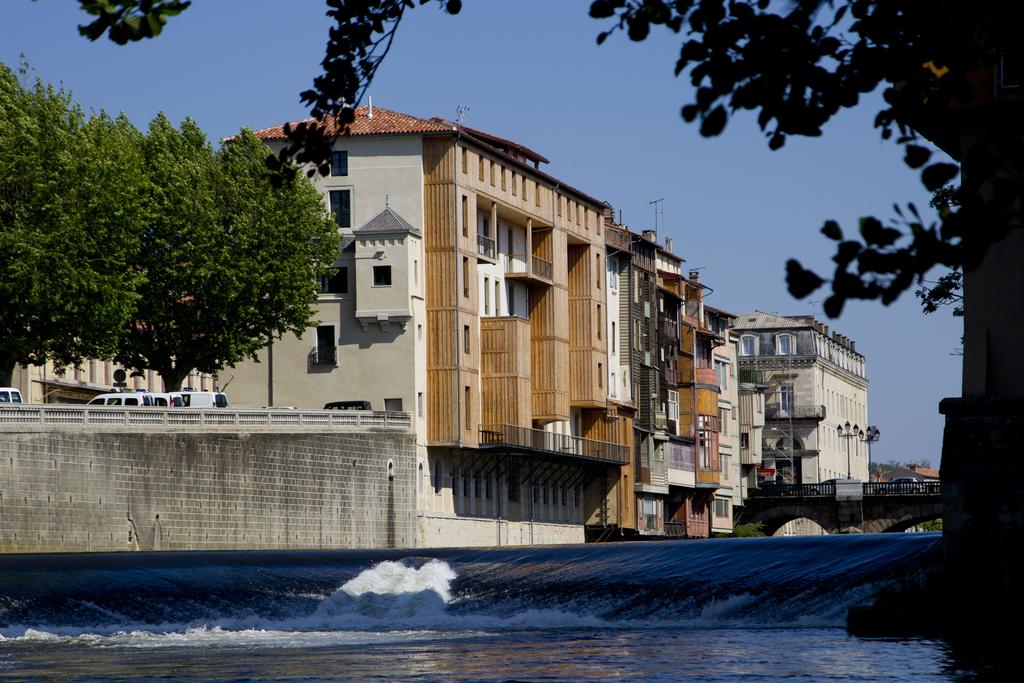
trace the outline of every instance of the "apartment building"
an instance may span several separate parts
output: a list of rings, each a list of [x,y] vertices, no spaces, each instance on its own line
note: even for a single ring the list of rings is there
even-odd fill
[[[439,118],[424,119],[379,108],[359,108],[349,135],[335,139],[330,176],[315,179],[344,236],[333,276],[325,278],[315,305],[318,326],[276,341],[258,359],[221,374],[236,401],[316,408],[333,401],[368,401],[374,409],[414,411],[418,446],[418,544],[427,546],[528,544],[584,541],[585,527],[615,527],[632,506],[625,495],[631,464],[632,420],[609,402],[604,203],[541,170],[547,159],[519,143]],[[256,132],[274,150],[284,143],[284,130],[280,126]]]
[[[811,483],[849,477],[866,481],[868,473],[868,445],[858,435],[868,427],[867,382],[864,356],[857,352],[855,342],[835,331],[830,337],[828,327],[809,316],[780,316],[755,310],[737,317],[733,330],[738,339],[738,360],[742,378],[752,384],[763,385],[765,399],[760,478],[776,478],[795,483]]]
[[[710,535],[714,492],[721,478],[713,469],[719,467],[717,408],[710,408],[710,402],[717,404],[718,387],[698,383],[696,357],[704,358],[709,367],[712,334],[704,322],[703,296],[705,289],[692,271],[689,279],[682,274],[683,259],[673,252],[671,240],[659,245],[655,231],[634,232],[612,221],[609,214],[606,229],[609,271],[615,273],[615,287],[609,286],[608,305],[615,352],[610,351],[609,400],[633,411],[633,484],[636,510],[635,534],[699,539]]]
[[[714,507],[712,517],[712,532],[729,533],[733,530],[734,509],[741,506],[746,492],[745,483],[741,476],[740,405],[737,363],[738,351],[738,340],[730,330],[737,316],[723,310],[705,305],[705,314],[708,328],[714,333],[713,363],[719,386],[718,398],[720,486],[715,492]]]

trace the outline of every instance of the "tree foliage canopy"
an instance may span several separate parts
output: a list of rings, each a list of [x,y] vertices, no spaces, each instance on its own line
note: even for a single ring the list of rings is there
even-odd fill
[[[142,274],[125,266],[136,250],[149,211],[143,200],[144,177],[139,132],[125,119],[100,114],[88,120],[66,93],[38,82],[27,86],[27,68],[18,75],[0,63],[0,385],[10,384],[15,364],[53,362],[72,365],[87,357],[107,357],[114,352],[125,320],[136,301]]]
[[[292,178],[276,189],[269,184],[265,160],[268,149],[246,130],[215,153],[199,126],[186,119],[177,130],[162,114],[153,121],[143,143],[151,217],[142,234],[140,247],[131,268],[145,274],[138,302],[130,316],[116,359],[127,367],[158,370],[168,388],[176,390],[189,371],[214,372],[252,356],[285,331],[300,333],[311,324],[316,280],[337,258],[338,239],[335,225],[327,213],[319,193],[303,178]]]
[[[689,79],[694,95],[680,110],[683,120],[698,123],[702,136],[720,135],[738,110],[754,111],[769,148],[780,149],[791,135],[818,136],[836,112],[857,105],[863,95],[882,88],[885,104],[874,119],[882,137],[904,146],[906,165],[918,171],[924,187],[933,192],[957,177],[957,165],[934,159],[934,150],[914,131],[922,131],[972,171],[956,190],[957,207],[928,222],[913,204],[895,206],[889,218],[863,217],[852,234],[830,219],[820,231],[837,245],[826,313],[835,318],[849,299],[870,299],[889,304],[938,265],[969,270],[979,264],[990,245],[1021,225],[1017,215],[1024,200],[1024,145],[1015,115],[986,109],[991,125],[981,126],[969,141],[954,136],[970,106],[992,96],[992,74],[1002,56],[1015,53],[1023,11],[1017,3],[1000,0],[788,0],[592,0],[590,16],[611,23],[596,36],[600,44],[619,31],[640,42],[658,28],[681,36],[676,73]],[[455,15],[462,9],[461,0],[327,0],[328,13],[335,21],[326,45],[323,72],[301,96],[315,118],[331,115],[347,124],[391,45],[403,14],[419,5],[434,4]],[[329,150],[324,127],[314,122],[288,129],[290,144],[270,162],[281,178],[291,170],[288,160],[310,163],[325,173]],[[826,279],[791,259],[785,267],[790,292],[801,299],[826,283]],[[156,5],[144,0],[104,0],[145,14]],[[80,0],[85,6],[101,0]]]
[[[114,358],[131,369],[158,371],[169,388],[177,389],[190,371],[213,372],[254,355],[275,336],[303,330],[311,324],[317,279],[337,258],[338,234],[318,191],[304,177],[289,177],[274,188],[265,162],[269,149],[250,132],[244,131],[215,152],[201,129],[189,119],[176,128],[161,114],[144,135],[122,116],[114,119],[103,113],[87,118],[67,94],[37,82],[30,86],[9,69],[0,64],[0,385],[9,384],[16,363],[74,365],[86,358]]]

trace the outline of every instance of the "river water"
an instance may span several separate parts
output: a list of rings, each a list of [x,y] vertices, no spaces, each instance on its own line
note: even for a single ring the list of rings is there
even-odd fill
[[[913,681],[970,679],[978,672],[961,668],[943,642],[925,639],[861,639],[845,633],[847,608],[868,603],[879,589],[915,580],[941,561],[941,540],[938,534],[766,538],[522,548],[441,550],[178,553],[7,556],[0,558],[0,679],[269,681],[370,680],[688,680]]]

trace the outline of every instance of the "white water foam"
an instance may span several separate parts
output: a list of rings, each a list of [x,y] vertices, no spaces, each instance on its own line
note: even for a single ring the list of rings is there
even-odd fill
[[[845,621],[845,606],[851,602],[833,595],[774,604],[765,596],[742,593],[706,602],[697,596],[674,604],[671,615],[654,613],[641,619],[602,618],[618,611],[614,600],[587,599],[583,602],[539,608],[526,602],[497,605],[483,612],[460,611],[450,592],[457,573],[444,561],[433,559],[417,567],[387,560],[368,568],[323,599],[312,613],[284,619],[270,619],[253,615],[229,617],[199,623],[177,624],[122,624],[102,627],[17,627],[3,629],[0,642],[20,641],[65,643],[104,647],[144,647],[235,646],[289,647],[341,645],[426,638],[483,636],[509,630],[578,629],[720,628],[725,627],[766,628],[841,626]],[[865,597],[875,592],[879,586],[864,585],[852,592]],[[473,598],[463,598],[471,605]]]

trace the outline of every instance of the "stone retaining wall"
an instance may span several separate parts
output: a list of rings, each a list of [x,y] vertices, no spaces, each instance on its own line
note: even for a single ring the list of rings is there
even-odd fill
[[[177,433],[36,430],[0,433],[0,553],[150,550],[222,550],[390,547],[412,547],[416,544],[415,478],[415,445],[412,433],[379,432]]]

